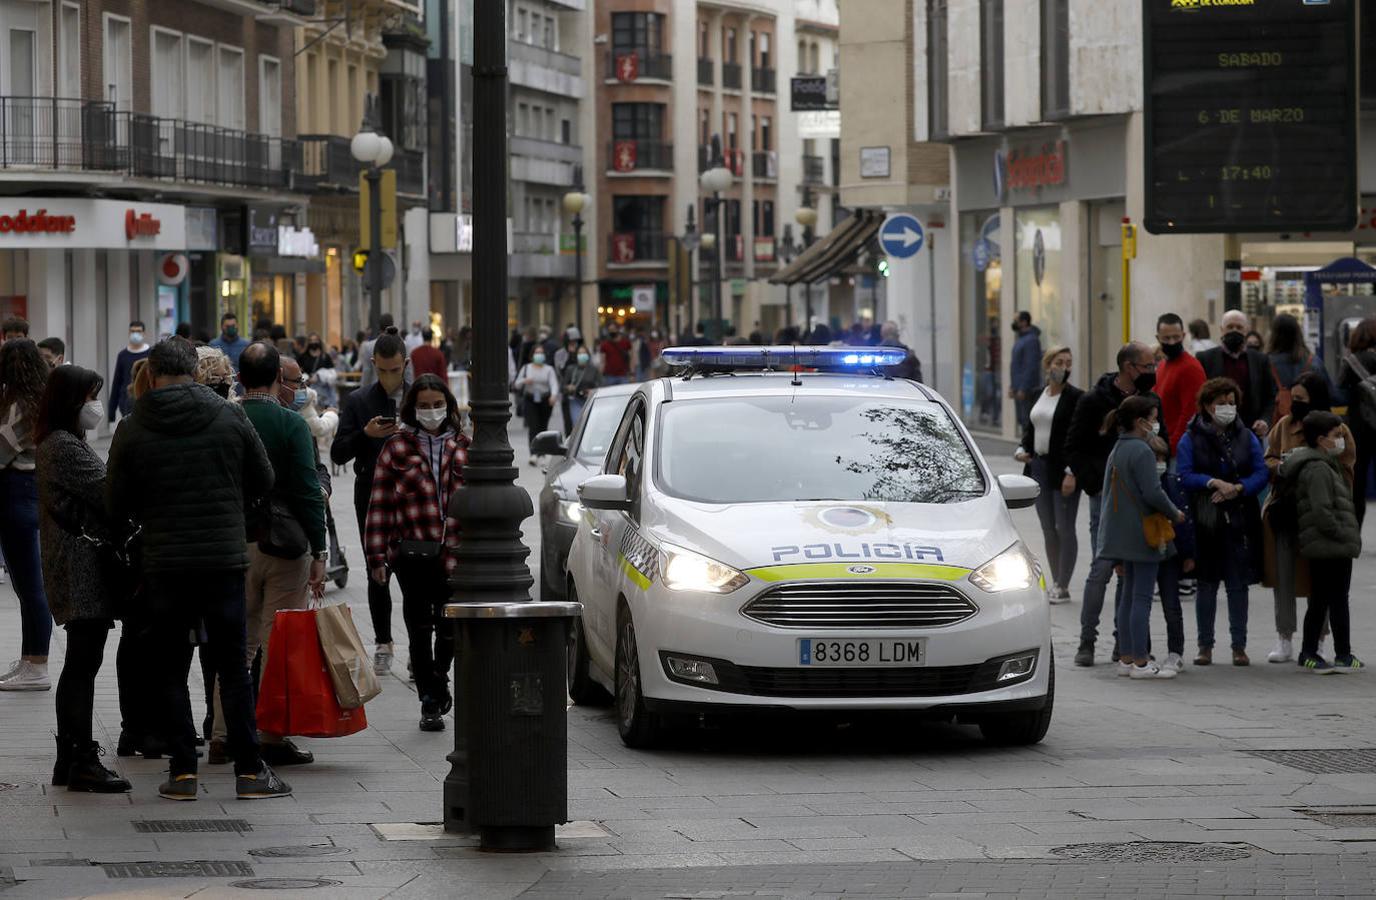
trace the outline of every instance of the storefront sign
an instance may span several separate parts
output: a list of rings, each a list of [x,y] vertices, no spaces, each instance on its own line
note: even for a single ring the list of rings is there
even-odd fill
[[[159,263],[159,280],[162,284],[173,286],[180,284],[186,277],[189,271],[189,260],[184,254],[166,254]]]
[[[798,134],[801,139],[820,139],[839,138],[841,133],[841,114],[839,110],[832,109],[823,111],[801,112],[797,115],[797,122]]]
[[[825,110],[830,108],[827,97],[827,76],[799,76],[791,78],[791,111],[810,111]]]
[[[1358,13],[1359,0],[1332,0],[1322,3],[1287,0],[1176,0],[1144,4],[1144,61],[1145,227],[1152,233],[1270,233],[1278,231],[1346,231],[1358,220]]]
[[[299,229],[288,226],[278,226],[277,255],[289,257],[316,258],[319,254],[319,246],[313,233],[310,228]]]
[[[149,212],[139,213],[133,209],[127,209],[125,216],[124,228],[126,239],[133,241],[139,238],[154,237],[161,232],[161,220],[154,218]]]
[[[1065,185],[1067,178],[1067,165],[1066,144],[1065,140],[1057,140],[1052,144],[1040,147],[1023,147],[1011,149],[1006,152],[1000,149],[994,154],[994,177],[995,191],[1002,201],[1009,191],[1036,191],[1049,186]]]
[[[76,230],[76,220],[75,216],[49,215],[46,209],[38,209],[31,215],[27,209],[20,209],[17,213],[10,215],[0,215],[0,234],[58,233],[69,234]]]
[[[654,285],[635,285],[632,289],[632,304],[635,310],[640,313],[653,312],[655,306],[656,290]]]
[[[279,238],[277,218],[278,214],[276,210],[255,206],[247,206],[245,210],[244,224],[245,230],[245,253],[251,255],[276,255],[278,251]]]

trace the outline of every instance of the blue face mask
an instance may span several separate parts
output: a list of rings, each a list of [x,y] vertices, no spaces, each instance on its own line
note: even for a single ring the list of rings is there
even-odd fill
[[[291,407],[292,411],[300,411],[307,403],[309,398],[307,388],[300,388],[295,390]]]

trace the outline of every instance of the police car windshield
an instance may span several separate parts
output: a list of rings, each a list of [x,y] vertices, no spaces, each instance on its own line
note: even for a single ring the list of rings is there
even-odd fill
[[[859,397],[795,396],[686,399],[663,406],[658,476],[662,489],[681,498],[714,503],[772,502],[823,500],[930,503],[952,503],[983,495],[987,488],[981,470],[946,412],[940,406]]]
[[[619,397],[597,398],[595,395],[583,413],[587,420],[575,457],[578,461],[592,465],[600,464],[605,456],[625,408],[627,397]]]

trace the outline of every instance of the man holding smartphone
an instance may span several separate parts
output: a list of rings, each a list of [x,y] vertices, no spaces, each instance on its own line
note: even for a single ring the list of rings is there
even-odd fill
[[[331,460],[338,466],[353,460],[356,479],[354,487],[354,505],[361,535],[364,531],[375,466],[384,444],[397,430],[397,413],[408,386],[405,382],[407,356],[404,343],[396,334],[382,334],[373,344],[371,362],[377,380],[367,387],[356,390],[346,399],[341,412],[338,432],[330,449]],[[389,582],[381,584],[368,579],[368,603],[376,641],[374,667],[378,675],[386,674],[390,669],[393,657],[393,642],[391,625],[392,607]]]

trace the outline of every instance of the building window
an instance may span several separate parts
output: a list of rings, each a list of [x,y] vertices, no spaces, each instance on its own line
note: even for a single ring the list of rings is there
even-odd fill
[[[761,119],[760,142],[760,149],[766,151],[772,150],[772,120],[770,116],[766,116]]]
[[[808,64],[807,45],[805,41],[799,41],[797,53],[797,63],[799,74],[811,74],[812,71]]]
[[[59,25],[59,48],[60,52],[57,93],[59,97],[76,99],[82,97],[81,84],[81,43],[80,28],[81,8],[77,4],[64,2],[61,7]]]
[[[729,113],[727,116],[727,148],[734,153],[738,148],[738,133],[739,121],[737,113]]]
[[[819,45],[815,42],[811,44],[810,53],[811,57],[810,62],[810,69],[812,74],[821,74],[820,61]]]
[[[773,237],[775,233],[775,205],[773,200],[757,200],[752,203],[753,234],[757,237]]]
[[[612,36],[613,52],[617,54],[635,52],[645,56],[659,56],[663,51],[663,15],[654,13],[629,12],[612,14]]]
[[[282,103],[282,91],[281,64],[277,59],[266,56],[260,56],[259,89],[260,93],[259,116],[259,130],[265,135],[272,137],[281,137]]]
[[[516,40],[523,42],[527,41],[527,12],[523,9],[518,9],[516,13]]]
[[[620,140],[638,140],[659,141],[663,133],[664,105],[645,103],[614,103],[612,107],[613,117],[613,138]]]
[[[725,61],[730,64],[736,64],[738,55],[737,46],[737,32],[735,28],[726,28],[724,34],[724,51]]]
[[[708,24],[704,21],[699,21],[699,58],[706,59],[710,58],[709,33]]]
[[[188,35],[186,42],[186,81],[189,91],[187,99],[187,118],[192,121],[207,124],[215,124],[216,88],[213,43]]]
[[[561,142],[566,145],[572,144],[571,131],[571,121],[564,117],[561,121]]]
[[[948,90],[949,76],[948,11],[948,0],[927,0],[928,64],[929,133],[931,137],[938,138],[946,136],[949,131],[949,109]]]
[[[613,196],[613,213],[614,231],[622,233],[658,234],[663,230],[665,198],[661,196]]]
[[[1004,0],[981,0],[981,91],[982,125],[986,130],[1000,128],[1004,123]]]
[[[220,46],[217,82],[218,92],[219,123],[222,127],[241,131],[245,129],[244,88],[244,53],[241,49]]]
[[[762,69],[768,69],[772,68],[771,61],[771,53],[770,34],[766,32],[761,32],[758,36],[758,66]]]
[[[1042,53],[1041,58],[1042,102],[1042,118],[1048,120],[1066,116],[1070,113],[1069,42],[1069,0],[1041,0]],[[1363,17],[1363,25],[1368,21],[1368,17]]]

